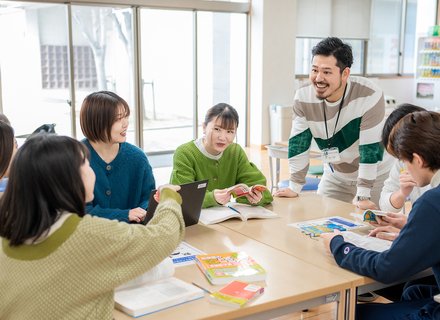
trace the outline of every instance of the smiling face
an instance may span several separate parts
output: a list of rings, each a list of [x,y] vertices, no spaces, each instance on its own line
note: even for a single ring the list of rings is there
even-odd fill
[[[203,131],[206,137],[203,141],[205,148],[207,152],[213,155],[217,155],[224,151],[228,147],[230,146],[234,139],[236,134],[236,127],[227,129],[221,127],[222,121],[219,117],[216,117],[206,125],[203,122]]]
[[[122,143],[126,141],[126,132],[129,124],[128,117],[128,116],[123,106],[122,106],[118,108],[118,112],[116,118],[116,120],[112,126],[111,131],[111,143]]]
[[[310,75],[310,80],[313,85],[315,92],[317,98],[322,100],[325,99],[329,102],[336,102],[341,98],[344,92],[347,79],[350,73],[350,68],[345,68],[341,75],[340,69],[336,64],[337,62],[336,57],[332,56],[315,55],[313,59]]]

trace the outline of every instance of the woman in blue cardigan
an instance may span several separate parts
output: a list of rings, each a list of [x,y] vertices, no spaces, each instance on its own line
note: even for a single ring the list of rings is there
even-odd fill
[[[80,114],[81,129],[86,138],[82,141],[89,148],[91,156],[90,164],[96,175],[96,182],[94,190],[94,201],[87,203],[86,212],[92,215],[129,222],[142,222],[145,218],[151,191],[155,189],[155,181],[151,167],[145,153],[137,147],[126,142],[126,134],[129,123],[128,118],[130,114],[130,110],[126,101],[114,93],[106,91],[100,91],[88,95],[83,102]]]

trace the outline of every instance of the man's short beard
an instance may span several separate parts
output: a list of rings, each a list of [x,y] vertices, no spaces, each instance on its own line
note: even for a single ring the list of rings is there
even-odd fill
[[[324,100],[331,96],[332,95],[342,87],[342,81],[341,79],[339,87],[332,92],[326,96],[322,98],[323,97],[318,96],[318,95],[315,90],[315,93],[316,97],[320,100]]]

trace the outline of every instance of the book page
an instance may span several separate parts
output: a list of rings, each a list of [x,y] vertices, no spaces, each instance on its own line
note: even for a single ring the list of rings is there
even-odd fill
[[[357,246],[365,249],[374,251],[378,252],[382,252],[389,249],[392,245],[392,241],[377,238],[366,235],[365,236],[357,234],[352,232],[347,231],[343,233],[344,241],[351,243]]]
[[[120,290],[124,290],[130,288],[136,287],[146,283],[150,283],[158,280],[163,279],[170,277],[174,274],[174,265],[172,259],[168,257],[156,266],[149,270],[145,273],[138,277],[122,285],[115,289],[115,291]]]
[[[302,229],[304,227],[313,227],[319,225],[323,226],[321,225],[332,224],[337,225],[347,230],[357,229],[358,228],[365,227],[366,225],[362,223],[361,223],[338,216],[334,216],[332,217],[324,218],[295,223],[289,224],[287,225]]]
[[[209,208],[203,209],[201,210],[201,214],[199,220],[201,222],[206,225],[213,224],[224,221],[231,218],[236,217],[241,219],[240,214],[238,213],[226,206],[215,206]]]
[[[243,215],[245,221],[246,220],[250,218],[279,218],[281,217],[277,214],[263,207],[259,206],[254,206],[246,204],[236,203],[232,203],[232,202],[228,204],[228,205],[233,208],[240,212],[241,215]]]
[[[198,255],[203,255],[207,254],[190,245],[184,241],[183,240],[180,244],[170,256],[173,262],[175,267],[177,267],[191,264],[195,264],[195,256]]]

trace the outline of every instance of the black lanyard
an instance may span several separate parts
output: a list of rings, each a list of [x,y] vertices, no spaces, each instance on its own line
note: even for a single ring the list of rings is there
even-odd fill
[[[336,130],[340,114],[344,100],[347,87],[347,84],[346,84],[341,102],[339,106],[339,109],[335,125],[334,132],[332,136],[331,140],[328,144],[328,149],[330,149],[332,144],[333,140]],[[327,123],[326,119],[325,106],[325,100],[323,100],[323,109],[325,125],[327,140],[329,139],[328,134]]]

